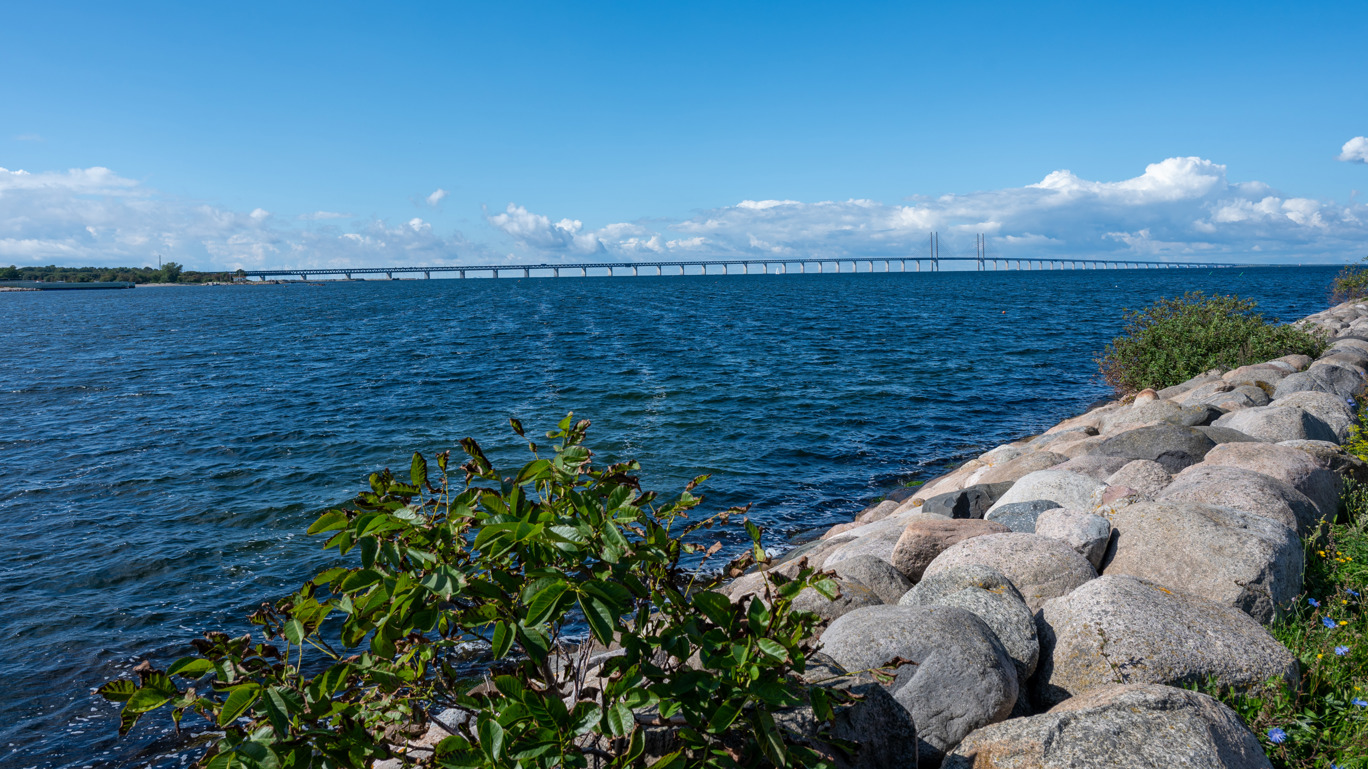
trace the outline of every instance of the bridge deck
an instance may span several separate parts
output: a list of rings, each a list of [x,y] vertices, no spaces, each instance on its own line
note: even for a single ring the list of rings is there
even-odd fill
[[[632,270],[632,275],[639,275],[642,268],[654,269],[659,276],[665,268],[678,268],[682,276],[687,268],[699,268],[706,276],[709,267],[723,267],[725,274],[732,274],[729,267],[742,267],[747,275],[752,267],[759,267],[762,273],[786,274],[795,264],[801,273],[807,273],[809,264],[815,266],[818,273],[826,272],[826,266],[833,266],[836,273],[846,272],[841,265],[851,264],[850,272],[879,272],[873,265],[882,263],[884,272],[892,272],[892,264],[898,264],[900,273],[907,271],[907,263],[914,263],[914,270],[920,272],[925,262],[930,271],[939,271],[942,262],[974,262],[978,271],[997,270],[1000,263],[1007,270],[1015,263],[1017,269],[1131,269],[1220,268],[1244,266],[1238,264],[1207,262],[1168,262],[1152,260],[1070,259],[1043,258],[1005,259],[965,257],[824,259],[818,258],[790,259],[734,259],[631,262],[595,262],[548,264],[457,265],[374,267],[317,267],[271,270],[243,270],[241,274],[249,278],[299,277],[306,280],[315,276],[340,276],[350,279],[355,275],[383,274],[392,279],[395,274],[422,274],[430,279],[432,273],[459,273],[463,279],[467,273],[487,273],[499,278],[501,273],[521,271],[523,277],[531,277],[534,271],[560,277],[561,271],[577,271],[586,276],[589,270],[607,270],[609,275],[617,275],[619,270]]]

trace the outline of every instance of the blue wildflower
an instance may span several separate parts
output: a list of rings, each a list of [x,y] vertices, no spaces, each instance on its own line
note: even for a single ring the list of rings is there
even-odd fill
[[[1317,600],[1312,598],[1308,598],[1307,601],[1312,607],[1317,607],[1317,608],[1321,605]]]
[[[1337,626],[1334,620],[1328,617],[1322,617],[1322,624],[1327,628],[1333,629]]]
[[[1337,656],[1342,656],[1346,655],[1349,651],[1349,647],[1341,645],[1335,647],[1334,652]]]
[[[1360,597],[1359,593],[1351,589],[1346,588],[1346,592],[1350,595],[1356,598]]]
[[[1351,700],[1351,704],[1360,707],[1368,707],[1368,701],[1361,698],[1355,698]]]
[[[1269,740],[1275,744],[1280,744],[1286,740],[1287,736],[1286,731],[1276,727],[1268,730],[1267,735]]]

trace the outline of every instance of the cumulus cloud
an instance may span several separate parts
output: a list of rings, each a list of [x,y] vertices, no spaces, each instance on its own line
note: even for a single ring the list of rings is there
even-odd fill
[[[1285,195],[1263,182],[1231,180],[1226,167],[1202,158],[1182,157],[1156,162],[1134,177],[1117,181],[1088,180],[1065,169],[1047,173],[1035,185],[910,199],[893,204],[861,198],[841,201],[746,200],[675,219],[644,219],[592,227],[570,217],[556,219],[514,203],[484,217],[502,242],[489,245],[468,241],[458,232],[442,232],[421,217],[392,222],[324,211],[283,216],[259,208],[241,211],[165,196],[144,184],[101,167],[33,173],[0,169],[0,263],[142,264],[156,251],[193,267],[211,268],[478,263],[500,261],[511,251],[513,261],[614,259],[646,261],[671,258],[891,258],[925,255],[929,232],[940,232],[941,256],[973,256],[976,234],[986,234],[990,257],[1029,258],[1084,256],[1180,260],[1271,261],[1340,261],[1359,254],[1368,235],[1368,206]]]
[[[860,199],[842,201],[748,200],[653,226],[616,224],[592,231],[569,219],[555,225],[547,218],[510,203],[508,212],[488,219],[526,248],[555,253],[573,252],[581,243],[628,260],[681,252],[721,258],[823,257],[828,258],[900,257],[926,254],[929,232],[940,232],[941,256],[973,256],[976,233],[987,235],[989,254],[1007,258],[1084,256],[1181,260],[1272,261],[1282,259],[1339,261],[1360,251],[1368,232],[1368,206],[1285,196],[1264,182],[1231,181],[1225,166],[1198,157],[1178,157],[1151,164],[1138,176],[1118,181],[1089,181],[1065,169],[1048,173],[1040,182],[1022,187],[912,199],[901,205]]]
[[[426,197],[427,204],[432,207],[437,207],[443,199],[449,195],[449,192],[441,188],[438,188]]]
[[[147,263],[155,251],[195,268],[218,269],[355,265],[440,264],[488,257],[482,246],[467,242],[459,233],[441,234],[420,217],[394,226],[382,220],[362,221],[345,230],[324,222],[350,215],[321,211],[293,218],[303,225],[284,222],[261,207],[245,213],[166,197],[153,189],[101,167],[56,172],[30,172],[0,168],[0,263],[30,264],[119,265]]]
[[[1355,162],[1368,164],[1368,137],[1363,136],[1359,136],[1351,139],[1344,144],[1341,152],[1337,159],[1344,162]]]
[[[581,254],[591,254],[606,250],[598,232],[584,232],[582,221],[565,219],[553,223],[547,216],[529,212],[526,208],[510,203],[503,213],[485,216],[489,223],[510,236],[522,246],[549,252],[567,252]],[[628,224],[614,224],[604,230],[607,235],[635,233],[638,228]]]

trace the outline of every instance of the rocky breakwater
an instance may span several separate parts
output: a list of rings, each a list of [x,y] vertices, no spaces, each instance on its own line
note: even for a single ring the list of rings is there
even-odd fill
[[[1298,662],[1265,628],[1302,592],[1304,538],[1337,513],[1343,476],[1368,473],[1368,468],[1341,448],[1355,419],[1354,401],[1368,382],[1368,304],[1347,303],[1302,320],[1326,330],[1332,345],[1317,359],[1294,355],[1228,371],[1212,370],[1179,385],[1103,405],[1037,435],[995,448],[923,486],[914,496],[884,501],[785,556],[773,569],[793,569],[801,559],[834,572],[843,595],[834,602],[815,594],[803,598],[826,622],[819,644],[833,662],[853,672],[905,660],[886,689],[913,717],[917,744],[905,746],[903,765],[970,767],[1270,766],[1256,739],[1233,712],[1212,698],[1180,687],[1213,678],[1231,687],[1249,687],[1280,676],[1294,681]],[[752,574],[728,586],[735,598],[755,590],[765,575]]]

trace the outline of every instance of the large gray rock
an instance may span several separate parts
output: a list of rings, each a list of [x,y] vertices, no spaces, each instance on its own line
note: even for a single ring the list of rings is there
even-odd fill
[[[1339,366],[1327,365],[1318,366],[1314,364],[1305,371],[1293,374],[1279,382],[1274,392],[1274,398],[1277,399],[1294,392],[1303,391],[1325,392],[1343,398],[1356,396],[1363,387],[1363,380],[1356,372]]]
[[[1232,428],[1262,441],[1273,442],[1296,439],[1335,440],[1335,434],[1331,428],[1313,414],[1299,408],[1275,405],[1242,409],[1224,415],[1215,421],[1214,426]]]
[[[1122,507],[1112,514],[1112,523],[1117,533],[1102,568],[1107,575],[1125,575],[1145,579],[1175,591],[1207,599],[1242,610],[1261,623],[1271,622],[1280,608],[1292,603],[1301,591],[1304,563],[1301,543],[1292,530],[1270,519],[1227,508],[1196,504],[1153,502]]]
[[[1199,374],[1184,382],[1158,391],[1157,396],[1164,399],[1171,399],[1188,392],[1203,384],[1221,380],[1222,372],[1218,368]]]
[[[895,604],[903,594],[912,587],[912,583],[900,572],[889,563],[874,556],[866,555],[840,561],[832,567],[834,572],[839,578],[857,582],[869,589],[884,603]]]
[[[1033,684],[1037,706],[1049,707],[1088,690],[1117,683],[1158,683],[1173,686],[1202,683],[1212,676],[1221,684],[1241,689],[1255,688],[1271,678],[1282,677],[1290,683],[1296,680],[1298,666],[1294,657],[1257,622],[1240,610],[1213,601],[1174,592],[1162,586],[1128,576],[1107,574],[1048,604],[1038,616],[1038,632],[1042,648],[1041,661]]]
[[[1289,441],[1278,444],[1306,452],[1318,465],[1343,478],[1349,478],[1361,483],[1368,483],[1368,464],[1356,456],[1350,454],[1337,444],[1321,441]]]
[[[1320,517],[1333,519],[1338,510],[1342,481],[1340,476],[1322,467],[1309,453],[1290,446],[1264,443],[1231,443],[1220,445],[1207,454],[1202,464],[1236,467],[1260,473],[1287,483],[1311,500],[1319,512]]]
[[[891,554],[890,561],[892,566],[913,582],[920,580],[927,566],[944,551],[960,541],[974,537],[1009,532],[1009,528],[1002,524],[976,519],[950,519],[927,517],[912,522],[904,529]]]
[[[806,559],[809,566],[816,568],[822,568],[828,555],[846,544],[854,541],[858,537],[848,534],[836,535],[829,539],[821,539],[806,543],[785,552],[776,558],[771,566],[772,570],[781,566],[787,566],[794,570],[799,562]]]
[[[1293,372],[1292,367],[1284,363],[1266,363],[1239,367],[1223,375],[1223,380],[1236,386],[1246,383],[1258,385],[1270,391],[1275,388],[1278,383]]]
[[[1012,483],[1033,472],[1043,470],[1066,461],[1069,457],[1050,451],[1030,451],[998,465],[989,467],[981,472],[975,474],[974,481],[975,485],[984,484]]]
[[[973,730],[1008,717],[1016,700],[1019,686],[1015,665],[989,626],[975,614],[960,608],[941,606],[876,606],[852,611],[831,624],[821,637],[821,649],[847,670],[867,670],[888,665],[899,657],[917,664],[900,667],[890,688],[895,699],[911,712],[920,740],[919,760],[928,766],[938,765],[943,755]]]
[[[1022,533],[1034,533],[1037,519],[1040,514],[1048,510],[1057,508],[1058,504],[1051,500],[1033,500],[1026,502],[1018,502],[1000,506],[991,511],[985,519],[1002,525],[1012,531]]]
[[[921,512],[953,518],[982,518],[984,514],[998,498],[1010,488],[1011,483],[999,483],[997,484],[979,484],[926,499],[921,507]]]
[[[1153,498],[1163,491],[1172,481],[1172,475],[1160,464],[1151,460],[1132,460],[1105,480],[1109,486],[1121,486],[1135,489],[1140,496],[1147,498]]]
[[[1055,507],[1067,507],[1073,509],[1092,510],[1101,504],[1101,497],[1106,484],[1094,478],[1078,473],[1054,470],[1042,470],[1022,477],[998,499],[985,515],[985,519],[991,520],[994,511],[1009,504],[1046,500],[1055,502]]]
[[[1234,711],[1208,695],[1158,684],[1108,685],[1067,700],[1043,715],[997,723],[973,732],[946,757],[941,769],[1135,769],[1186,767],[1205,769],[1272,769],[1259,741]]]
[[[922,579],[927,579],[942,571],[963,565],[978,564],[992,567],[1006,576],[1021,594],[1031,611],[1039,609],[1047,600],[1065,595],[1096,577],[1096,571],[1090,563],[1064,542],[1034,534],[1007,533],[981,536],[959,542],[941,553],[925,570]]]
[[[1228,507],[1276,521],[1301,534],[1309,532],[1319,520],[1319,511],[1313,502],[1287,483],[1264,474],[1236,467],[1202,464],[1187,469],[1177,477],[1155,500],[1173,503],[1196,503]]]
[[[1052,468],[1054,470],[1078,473],[1100,481],[1104,481],[1131,461],[1125,458],[1092,454],[1075,457]]]
[[[1150,400],[1142,401],[1138,399],[1131,407],[1103,420],[1100,429],[1100,433],[1108,435],[1139,427],[1166,423],[1187,426],[1206,424],[1220,415],[1204,404],[1190,405],[1182,405],[1166,400]]]
[[[927,576],[919,582],[900,599],[899,605],[931,605],[944,597],[968,588],[978,588],[993,593],[1007,594],[1024,603],[1024,599],[1007,577],[997,569],[981,564],[966,564],[945,569],[935,574]]]
[[[912,715],[869,675],[851,674],[827,655],[818,653],[809,657],[805,670],[799,677],[805,683],[849,696],[831,699],[836,719],[830,726],[830,737],[854,745],[853,755],[837,750],[823,751],[834,757],[835,769],[915,769],[918,741]],[[773,712],[774,720],[781,729],[812,739],[827,725],[816,718],[811,706],[805,704]]]
[[[1216,443],[1197,428],[1174,425],[1159,425],[1134,429],[1109,437],[1095,449],[1094,453],[1131,459],[1145,459],[1158,462],[1170,473],[1175,473],[1190,465],[1197,463]]]
[[[1112,525],[1106,518],[1088,513],[1060,508],[1041,513],[1035,523],[1035,534],[1063,541],[1088,560],[1095,568],[1100,567],[1111,537]]]
[[[1016,666],[1019,682],[1026,682],[1035,671],[1040,655],[1034,616],[1015,589],[998,588],[994,590],[971,586],[949,594],[938,596],[926,604],[917,603],[925,596],[931,595],[931,591],[921,594],[909,592],[910,600],[900,601],[901,606],[933,605],[957,607],[972,612],[988,625],[1002,644]]]
[[[1343,398],[1332,394],[1313,391],[1301,391],[1285,395],[1275,400],[1271,405],[1296,407],[1314,415],[1332,429],[1336,436],[1336,442],[1342,442],[1349,437],[1349,429],[1355,422],[1354,408]]]
[[[1217,444],[1221,444],[1231,442],[1254,442],[1259,440],[1240,431],[1226,427],[1213,426],[1202,426],[1194,428],[1208,437]]]
[[[830,569],[839,562],[864,555],[871,555],[886,561],[891,561],[892,551],[907,525],[914,521],[927,519],[934,520],[947,520],[939,516],[931,516],[913,512],[897,514],[886,519],[850,530],[845,534],[855,536],[852,540],[827,554],[823,566]]]

